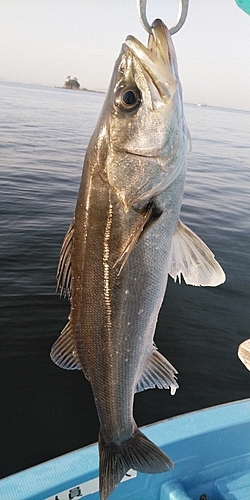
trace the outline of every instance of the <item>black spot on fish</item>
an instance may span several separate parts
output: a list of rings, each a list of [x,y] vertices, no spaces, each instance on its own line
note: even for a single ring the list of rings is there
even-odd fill
[[[145,217],[145,225],[144,225],[142,234],[151,227],[152,223],[154,223],[161,216],[162,212],[162,210],[158,207],[157,206],[154,200],[150,200],[147,204],[141,207],[138,211],[139,213]]]
[[[150,201],[148,205],[149,205],[149,209],[151,210],[151,214],[150,221],[158,219],[161,215],[162,214],[162,210],[158,207],[157,206],[154,200],[153,200],[151,201]]]

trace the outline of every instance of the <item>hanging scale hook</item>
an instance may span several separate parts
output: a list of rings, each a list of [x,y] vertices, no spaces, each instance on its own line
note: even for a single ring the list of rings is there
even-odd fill
[[[179,0],[179,8],[178,17],[176,23],[169,31],[171,35],[175,34],[176,33],[181,29],[185,22],[187,16],[189,0]],[[143,27],[147,32],[151,34],[152,32],[151,26],[149,25],[146,14],[146,8],[147,0],[137,0],[137,6],[139,18],[141,23]]]

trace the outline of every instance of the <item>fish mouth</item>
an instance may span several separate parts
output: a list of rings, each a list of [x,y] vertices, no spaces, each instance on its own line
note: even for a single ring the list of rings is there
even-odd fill
[[[178,84],[178,73],[174,47],[172,42],[170,33],[164,23],[160,19],[156,19],[151,26],[152,32],[149,36],[148,43],[148,47],[144,46],[141,42],[131,35],[126,38],[125,44],[133,55],[140,63],[143,69],[149,85],[153,82],[160,95],[161,99],[164,101],[171,99],[176,91]]]

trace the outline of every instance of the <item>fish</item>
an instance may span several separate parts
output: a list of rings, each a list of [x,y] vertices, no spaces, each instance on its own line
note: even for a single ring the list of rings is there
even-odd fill
[[[238,348],[238,356],[241,361],[250,372],[250,339],[247,339],[240,344]]]
[[[179,78],[175,51],[170,34],[163,21],[156,19],[153,24],[147,47],[130,34],[126,39],[114,67],[109,88],[96,126],[87,149],[74,217],[62,245],[57,274],[57,290],[70,298],[71,308],[68,322],[51,349],[51,359],[59,366],[67,370],[80,369],[90,383],[100,423],[99,440],[99,479],[101,500],[107,500],[129,469],[146,473],[168,472],[173,466],[172,460],[139,430],[133,416],[134,393],[155,387],[169,389],[172,396],[178,388],[177,370],[158,350],[153,340],[158,316],[165,293],[169,274],[175,281],[183,279],[194,286],[216,286],[225,280],[225,275],[210,249],[188,228],[179,219],[185,181],[188,144],[188,131],[184,115],[181,83]]]

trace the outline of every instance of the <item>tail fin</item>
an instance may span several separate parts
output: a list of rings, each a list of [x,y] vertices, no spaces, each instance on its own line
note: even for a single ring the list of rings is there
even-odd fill
[[[100,487],[100,496],[101,500],[106,500],[117,486],[129,469],[133,469],[139,472],[149,473],[158,473],[167,471],[171,468],[173,468],[173,464],[169,457],[153,443],[137,428],[131,438],[120,445],[112,444],[106,444],[100,432],[99,437],[99,448],[100,460],[99,465]]]

